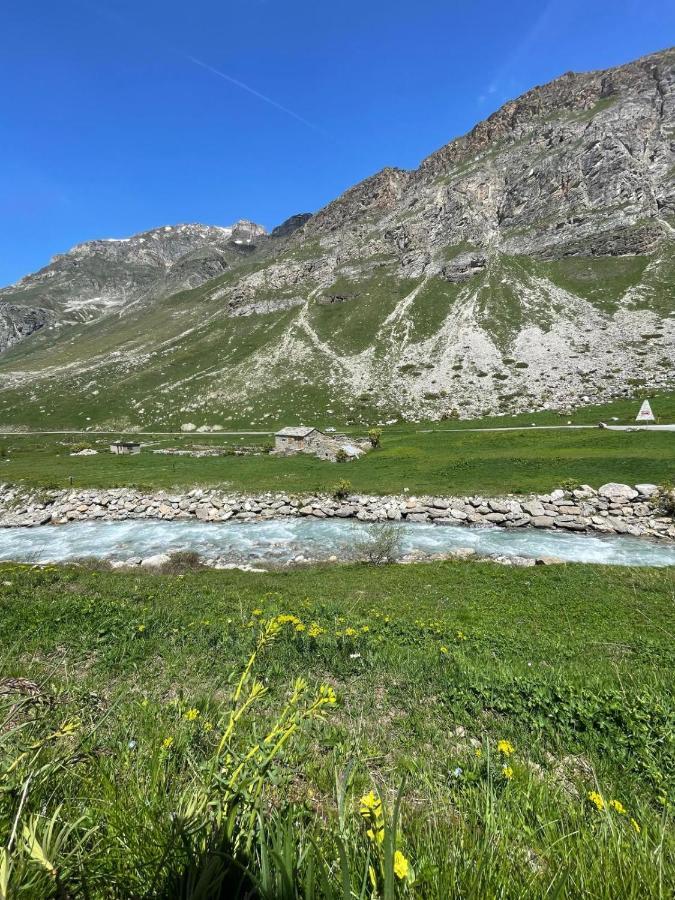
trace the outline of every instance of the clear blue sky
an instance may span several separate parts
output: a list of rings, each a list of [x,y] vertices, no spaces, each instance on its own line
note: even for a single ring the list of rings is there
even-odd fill
[[[565,71],[609,67],[675,43],[675,4],[668,0],[471,0],[407,0],[188,0],[4,0],[0,49],[0,285],[44,265],[51,255],[89,238],[122,236],[165,223],[192,222],[227,224],[243,216],[271,227],[295,212],[315,210],[357,181],[386,165],[415,167],[423,157],[471,127],[506,100]]]

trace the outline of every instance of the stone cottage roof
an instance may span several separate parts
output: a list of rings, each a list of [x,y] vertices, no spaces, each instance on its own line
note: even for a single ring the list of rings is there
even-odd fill
[[[286,427],[276,433],[276,436],[283,437],[296,437],[303,438],[308,436],[316,430],[314,427],[298,426],[300,427]]]

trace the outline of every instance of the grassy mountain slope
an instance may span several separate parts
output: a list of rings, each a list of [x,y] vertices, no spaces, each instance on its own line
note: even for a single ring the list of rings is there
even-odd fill
[[[0,425],[173,427],[187,421],[223,425],[325,419],[357,423],[375,420],[440,418],[455,410],[465,417],[552,408],[562,410],[665,388],[672,382],[675,341],[675,209],[673,129],[675,118],[675,52],[666,51],[617,69],[562,77],[509,103],[466,136],[433,153],[414,173],[388,168],[359,184],[278,241],[267,240],[260,252],[230,254],[224,271],[187,290],[150,292],[130,303],[108,309],[91,321],[43,329],[0,355]]]

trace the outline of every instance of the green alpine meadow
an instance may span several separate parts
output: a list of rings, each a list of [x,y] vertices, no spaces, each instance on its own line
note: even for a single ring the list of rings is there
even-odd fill
[[[672,679],[675,583],[670,570],[568,565],[516,570],[489,563],[448,563],[387,567],[335,566],[257,575],[196,570],[188,561],[177,575],[121,573],[86,567],[0,565],[0,601],[3,619],[0,678],[0,826],[10,841],[0,856],[0,885],[7,896],[250,896],[269,897],[520,896],[664,897],[670,892],[675,854],[672,825],[674,699]]]
[[[0,900],[674,900],[675,877],[675,47],[656,49],[675,24],[663,2],[471,4],[255,3],[16,4],[3,15],[3,139],[0,149],[0,347]]]

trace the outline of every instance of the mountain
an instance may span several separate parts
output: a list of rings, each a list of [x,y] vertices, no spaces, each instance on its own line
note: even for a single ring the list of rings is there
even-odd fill
[[[365,421],[390,417],[435,418],[458,411],[463,416],[544,408],[566,409],[672,383],[675,353],[675,52],[672,48],[611,70],[565,75],[510,102],[472,130],[429,156],[413,172],[389,167],[353,187],[315,215],[296,215],[266,237],[247,222],[251,239],[241,245],[220,229],[191,226],[166,227],[122,242],[91,242],[57,258],[45,269],[0,292],[0,316],[11,322],[22,307],[38,330],[0,355],[0,421],[72,424],[87,421],[127,426],[271,421],[304,419]]]
[[[135,302],[148,298],[162,298],[187,288],[195,287],[224,272],[255,248],[258,241],[266,235],[265,228],[243,219],[228,228],[194,224],[160,227],[128,238],[95,240],[79,244],[66,253],[55,256],[45,268],[0,291],[0,351],[47,324],[70,324],[99,318],[108,311],[122,312]],[[23,328],[19,316],[23,310]]]

